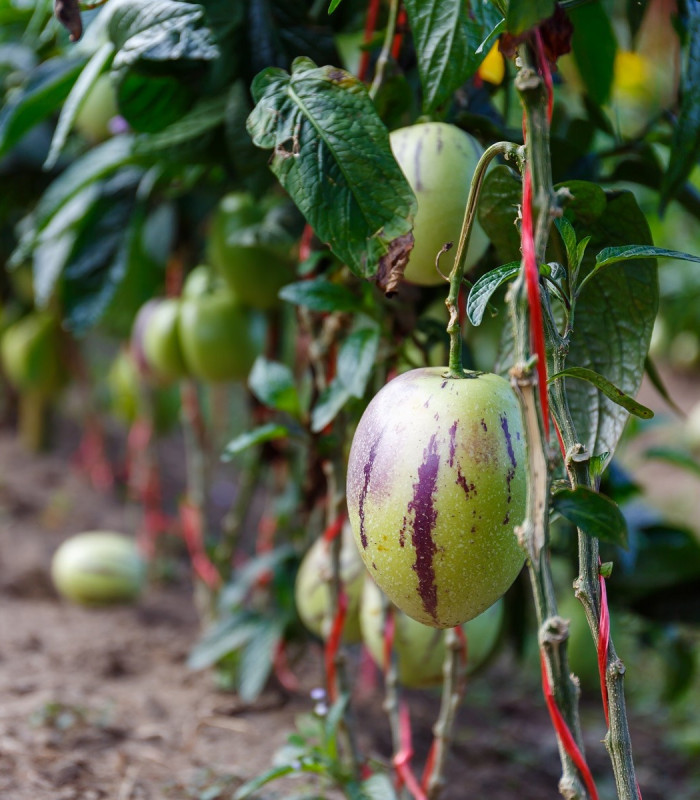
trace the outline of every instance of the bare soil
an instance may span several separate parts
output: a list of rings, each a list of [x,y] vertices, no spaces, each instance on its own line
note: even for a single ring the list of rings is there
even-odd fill
[[[234,695],[217,691],[209,673],[192,673],[184,663],[200,629],[188,582],[152,586],[137,606],[94,611],[70,605],[56,597],[48,574],[52,552],[67,535],[94,528],[130,530],[133,513],[112,493],[96,492],[70,464],[65,445],[54,455],[30,456],[8,432],[0,435],[0,797],[4,800],[133,800],[167,798],[229,799],[238,785],[267,768],[293,728],[296,714],[311,711],[310,688],[322,682],[319,652],[312,650],[297,672],[303,689],[291,695],[272,686],[253,707],[244,708]],[[537,669],[528,671],[506,654],[487,673],[472,680],[461,712],[448,773],[449,785],[444,799],[537,800],[556,799],[559,773],[556,745],[538,683]],[[656,705],[631,709],[631,726],[644,800],[689,800],[700,797],[699,759],[670,749],[666,718]],[[382,691],[379,685],[358,687],[357,714],[364,752],[386,762],[391,747],[387,725],[381,710]],[[602,798],[615,796],[608,758],[601,741],[605,733],[598,697],[584,695],[582,710],[587,752]],[[434,694],[410,693],[417,769],[428,751],[438,700]],[[692,497],[697,510],[698,479],[656,468],[649,481],[663,497],[682,483],[682,498]],[[301,791],[299,782],[288,781],[268,787],[259,796],[287,798]],[[318,784],[306,797],[333,798],[338,794]],[[687,409],[693,402],[696,382],[680,399]],[[664,405],[645,390],[644,399],[659,408]],[[630,673],[644,674],[644,664],[629,664]]]

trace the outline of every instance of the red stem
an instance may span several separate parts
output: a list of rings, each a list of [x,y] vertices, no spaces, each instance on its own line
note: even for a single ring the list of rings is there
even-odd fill
[[[380,4],[380,0],[370,0],[368,8],[363,40],[363,44],[366,45],[371,41],[376,26],[379,8]],[[370,54],[368,50],[363,50],[360,59],[358,70],[358,77],[362,82],[366,81],[369,67]]]

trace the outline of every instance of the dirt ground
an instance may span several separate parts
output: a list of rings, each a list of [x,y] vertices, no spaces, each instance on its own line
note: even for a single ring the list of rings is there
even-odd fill
[[[253,708],[242,708],[235,696],[216,691],[210,674],[190,672],[184,661],[199,632],[191,590],[183,581],[167,587],[152,586],[137,606],[96,611],[69,605],[55,596],[48,573],[51,554],[66,535],[93,528],[129,530],[133,514],[114,495],[96,492],[69,463],[65,446],[51,456],[29,456],[7,432],[0,434],[0,799],[5,800],[155,800],[159,798],[227,800],[238,785],[269,767],[275,751],[284,744],[299,712],[311,711],[310,688],[321,684],[320,659],[313,652],[298,673],[303,689],[291,696],[271,688]],[[559,774],[556,744],[536,679],[506,655],[489,672],[471,681],[460,716],[448,774],[450,784],[444,799],[487,798],[491,800],[555,800]],[[656,707],[631,708],[631,728],[644,800],[689,800],[700,797],[699,757],[670,750],[666,718]],[[608,758],[601,741],[605,730],[597,697],[585,697],[582,708],[587,754],[603,799],[615,796]],[[363,751],[386,761],[390,746],[388,728],[381,712],[381,688],[364,688],[356,703]],[[435,695],[410,694],[417,767],[426,755],[437,708]],[[659,471],[658,466],[644,476],[664,500],[674,493],[693,499],[697,511],[698,478]],[[259,797],[290,797],[302,788],[289,781],[263,789]],[[681,405],[688,409],[697,393],[697,384],[682,390]],[[336,798],[332,791],[318,786],[305,797]],[[660,409],[664,406],[646,389],[643,399]],[[629,664],[631,673],[645,665]]]

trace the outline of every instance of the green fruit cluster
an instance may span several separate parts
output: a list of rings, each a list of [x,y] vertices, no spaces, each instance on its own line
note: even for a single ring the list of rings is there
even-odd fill
[[[438,628],[452,627],[476,617],[500,598],[514,581],[525,559],[513,529],[524,520],[526,500],[526,444],[519,404],[507,380],[489,373],[466,373],[462,379],[446,378],[444,368],[426,368],[409,371],[390,381],[370,402],[355,431],[348,463],[347,498],[349,517],[360,554],[372,577],[397,607],[419,622]]]
[[[245,378],[261,349],[261,344],[256,334],[255,315],[234,296],[226,287],[219,284],[208,267],[199,266],[189,274],[181,298],[164,298],[148,301],[137,315],[132,332],[132,350],[143,371],[160,381],[172,381],[188,376],[211,382],[241,380]]]

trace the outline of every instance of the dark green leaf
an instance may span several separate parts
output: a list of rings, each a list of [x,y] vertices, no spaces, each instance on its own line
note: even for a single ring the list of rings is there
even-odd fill
[[[353,395],[337,375],[329,386],[323,391],[312,411],[311,420],[311,428],[312,432],[317,433],[321,432],[337,415],[346,403]]]
[[[136,191],[142,175],[141,170],[129,169],[123,171],[102,186],[98,196],[81,221],[81,226],[66,260],[60,280],[60,294],[65,327],[80,336],[99,321],[111,303],[119,287],[127,274],[130,245],[137,228],[136,203]]]
[[[223,452],[222,457],[222,461],[229,461],[236,455],[252,446],[275,440],[282,438],[286,438],[289,434],[289,430],[284,426],[271,422],[244,433],[236,437],[227,444]]]
[[[559,217],[554,220],[555,226],[561,237],[565,247],[567,255],[568,266],[570,271],[574,271],[577,267],[579,263],[576,235],[574,229],[569,220],[565,217]]]
[[[155,133],[137,136],[135,140],[134,152],[140,155],[162,155],[170,148],[180,147],[186,144],[195,142],[201,147],[207,144],[207,136],[213,130],[223,124],[225,118],[227,103],[227,96],[219,96],[212,98],[205,98],[201,100],[184,115],[160,131]]]
[[[347,389],[351,395],[360,399],[364,394],[375,363],[380,339],[379,329],[375,327],[366,327],[355,331],[346,338],[339,350],[337,364],[337,374],[339,379]]]
[[[39,201],[36,212],[36,230],[43,230],[57,212],[79,192],[90,184],[98,181],[135,160],[132,151],[134,139],[130,136],[121,135],[113,138],[91,149],[83,156],[71,164],[58,178],[54,180]]]
[[[211,32],[203,26],[204,10],[201,5],[177,0],[152,0],[148,4],[137,0],[124,0],[115,6],[108,23],[109,36],[118,51],[114,60],[114,70],[134,65],[137,61],[160,62],[212,61],[220,55]]]
[[[40,122],[53,113],[68,95],[85,63],[83,59],[74,59],[56,58],[42,63],[31,73],[25,86],[10,97],[0,110],[0,158],[10,151],[24,135]]]
[[[686,62],[682,77],[681,110],[674,128],[670,150],[670,160],[661,187],[660,207],[662,211],[678,193],[694,167],[700,154],[700,5],[696,2],[685,3],[688,17],[688,36],[689,42]]]
[[[691,453],[669,447],[662,447],[658,446],[649,448],[644,451],[644,456],[649,459],[659,460],[678,467],[687,471],[695,475],[700,476],[700,463]]]
[[[454,91],[474,74],[487,54],[489,49],[477,50],[501,19],[499,12],[489,3],[481,1],[470,3],[468,7],[462,0],[406,0],[405,5],[415,45],[423,90],[423,111],[428,113],[448,102]]]
[[[580,74],[590,98],[599,106],[605,104],[609,98],[614,74],[614,66],[617,43],[611,23],[607,13],[600,2],[597,0],[569,9],[567,13],[573,24],[572,51]]]
[[[254,702],[263,690],[272,670],[276,649],[282,637],[284,626],[284,621],[276,620],[261,620],[258,626],[256,635],[245,645],[241,655],[238,674],[238,691],[242,702]]]
[[[504,265],[490,271],[477,280],[470,290],[467,301],[466,308],[467,315],[471,323],[476,326],[480,325],[493,293],[503,284],[516,276],[520,270],[520,261]]]
[[[96,51],[82,70],[78,78],[75,82],[62,108],[51,143],[51,147],[44,165],[45,170],[51,169],[59,158],[74,122],[87,96],[99,77],[105,70],[110,62],[114,51],[113,45],[107,42]]]
[[[515,223],[519,205],[521,201],[522,186],[519,176],[507,166],[499,165],[488,171],[483,184],[478,206],[479,222],[491,241],[495,245],[498,257],[503,262],[520,261],[520,235]]]
[[[658,307],[658,284],[656,264],[653,259],[638,259],[620,264],[619,269],[604,270],[580,292],[576,305],[574,328],[570,343],[567,365],[587,368],[603,376],[627,395],[635,397],[640,387],[653,326]],[[594,266],[593,253],[605,247],[624,245],[630,242],[652,243],[648,223],[631,192],[612,192],[602,196],[606,201],[603,212],[596,219],[590,220],[591,205],[585,207],[586,221],[578,217],[578,208],[567,207],[567,217],[571,212],[579,240],[587,234],[592,237],[582,265],[583,275]],[[613,453],[627,418],[626,412],[600,392],[597,387],[587,382],[566,380],[567,399],[579,440],[592,455],[604,452]]]
[[[524,32],[536,26],[539,22],[553,15],[555,8],[555,0],[509,0],[506,18],[506,28],[508,32],[516,35]]]
[[[280,291],[279,297],[288,302],[306,307],[315,311],[327,312],[340,311],[344,312],[351,311],[358,311],[361,307],[361,300],[344,286],[329,282],[323,277],[289,284]]]
[[[565,377],[582,379],[592,384],[615,403],[621,406],[631,413],[643,419],[649,419],[653,417],[653,412],[622,391],[601,375],[590,369],[579,367],[570,367],[553,375],[548,379],[549,383]]]
[[[416,208],[415,198],[391,152],[387,130],[379,118],[363,84],[344,71],[331,67],[318,68],[307,58],[297,58],[291,76],[280,69],[268,69],[256,76],[251,89],[257,104],[248,120],[248,129],[256,145],[273,150],[271,168],[321,240],[327,242],[339,258],[361,277],[375,276],[380,261],[396,239],[410,232]]]
[[[581,530],[588,535],[627,549],[628,532],[625,518],[617,505],[609,498],[583,486],[579,486],[575,489],[565,489],[555,492],[552,499],[552,508]]]
[[[300,409],[299,399],[293,375],[289,367],[279,362],[269,360],[260,355],[255,362],[248,378],[248,384],[251,391],[262,403],[272,408],[297,416]]]

